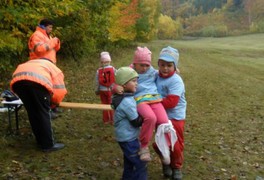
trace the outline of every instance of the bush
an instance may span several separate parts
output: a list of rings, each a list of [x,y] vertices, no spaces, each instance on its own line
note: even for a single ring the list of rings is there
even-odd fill
[[[201,35],[205,37],[222,37],[227,36],[228,32],[227,26],[223,25],[217,25],[213,26],[208,26],[201,29]]]
[[[255,33],[263,33],[264,31],[264,19],[263,21],[255,22],[256,23],[253,22],[250,26],[250,32]]]

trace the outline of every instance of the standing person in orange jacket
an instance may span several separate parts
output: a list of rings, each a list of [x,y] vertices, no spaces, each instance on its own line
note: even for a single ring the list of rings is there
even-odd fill
[[[60,48],[60,42],[59,38],[55,37],[51,37],[51,34],[53,27],[54,22],[48,19],[42,19],[39,24],[36,28],[36,30],[31,36],[28,42],[29,54],[29,59],[32,60],[40,58],[45,59],[47,59],[55,64],[56,64],[56,53]]]
[[[51,104],[57,105],[61,102],[67,93],[64,82],[64,76],[62,71],[54,64],[48,60],[44,59],[34,59],[19,65],[13,74],[12,80],[10,84],[11,89],[17,94],[22,101],[27,111],[32,130],[35,136],[37,142],[40,148],[45,152],[53,151],[61,149],[65,146],[61,143],[55,143],[52,130],[51,123]]]
[[[52,38],[51,35],[52,30],[54,24],[52,20],[48,19],[42,19],[39,24],[36,28],[36,30],[31,36],[28,42],[29,54],[29,60],[32,60],[40,58],[46,59],[56,64],[56,53],[60,48],[60,40],[56,37]],[[55,106],[53,106],[52,109],[51,115],[52,119],[54,119],[58,117],[57,113],[61,111]]]

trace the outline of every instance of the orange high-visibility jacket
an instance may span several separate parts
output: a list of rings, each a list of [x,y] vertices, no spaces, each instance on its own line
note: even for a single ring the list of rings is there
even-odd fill
[[[42,58],[51,60],[54,63],[56,63],[56,53],[60,48],[60,42],[58,38],[53,38],[48,35],[45,30],[39,27],[36,27],[36,31],[32,34],[28,42],[29,54],[30,57],[28,58],[31,60]]]
[[[52,104],[59,104],[63,99],[67,93],[64,82],[64,75],[63,73],[56,65],[49,61],[44,59],[36,59],[34,60],[30,60],[24,63],[19,65],[13,74],[11,83],[10,84],[11,89],[13,90],[12,88],[13,84],[19,81],[24,80],[32,81],[37,83],[43,86],[49,91],[52,96],[51,100]]]

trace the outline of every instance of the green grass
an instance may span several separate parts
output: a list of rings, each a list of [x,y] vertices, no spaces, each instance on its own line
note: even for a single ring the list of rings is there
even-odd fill
[[[180,55],[180,71],[186,86],[186,96],[188,103],[187,116],[185,130],[185,158],[183,170],[184,178],[189,180],[198,179],[206,180],[211,179],[254,179],[258,176],[264,178],[264,81],[264,55],[263,46],[264,34],[222,38],[206,38],[191,40],[167,41],[154,41],[145,45],[149,47],[153,53],[153,64],[156,68],[159,51],[164,47],[169,45],[179,49]],[[53,121],[54,132],[56,139],[65,143],[67,148],[60,151],[46,154],[38,151],[24,109],[20,113],[20,134],[7,134],[7,117],[2,113],[2,125],[0,129],[1,138],[0,143],[0,179],[72,179],[111,180],[120,179],[122,172],[122,153],[114,138],[112,126],[104,126],[101,119],[101,111],[97,110],[71,109],[65,109],[61,117]],[[69,92],[65,101],[77,102],[100,103],[99,98],[94,95],[94,76],[99,63],[97,58],[90,57],[81,60],[77,63],[69,59],[59,59],[59,66],[65,73],[66,84]],[[113,65],[117,67],[128,65],[132,61],[134,48],[112,53]],[[154,160],[149,165],[149,180],[162,180],[161,170],[158,157],[152,151]]]

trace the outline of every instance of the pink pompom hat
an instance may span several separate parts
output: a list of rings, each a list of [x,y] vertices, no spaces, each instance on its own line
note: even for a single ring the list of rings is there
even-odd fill
[[[146,47],[137,47],[136,51],[135,52],[134,57],[133,64],[144,64],[151,65],[151,54],[152,54],[150,50]]]

